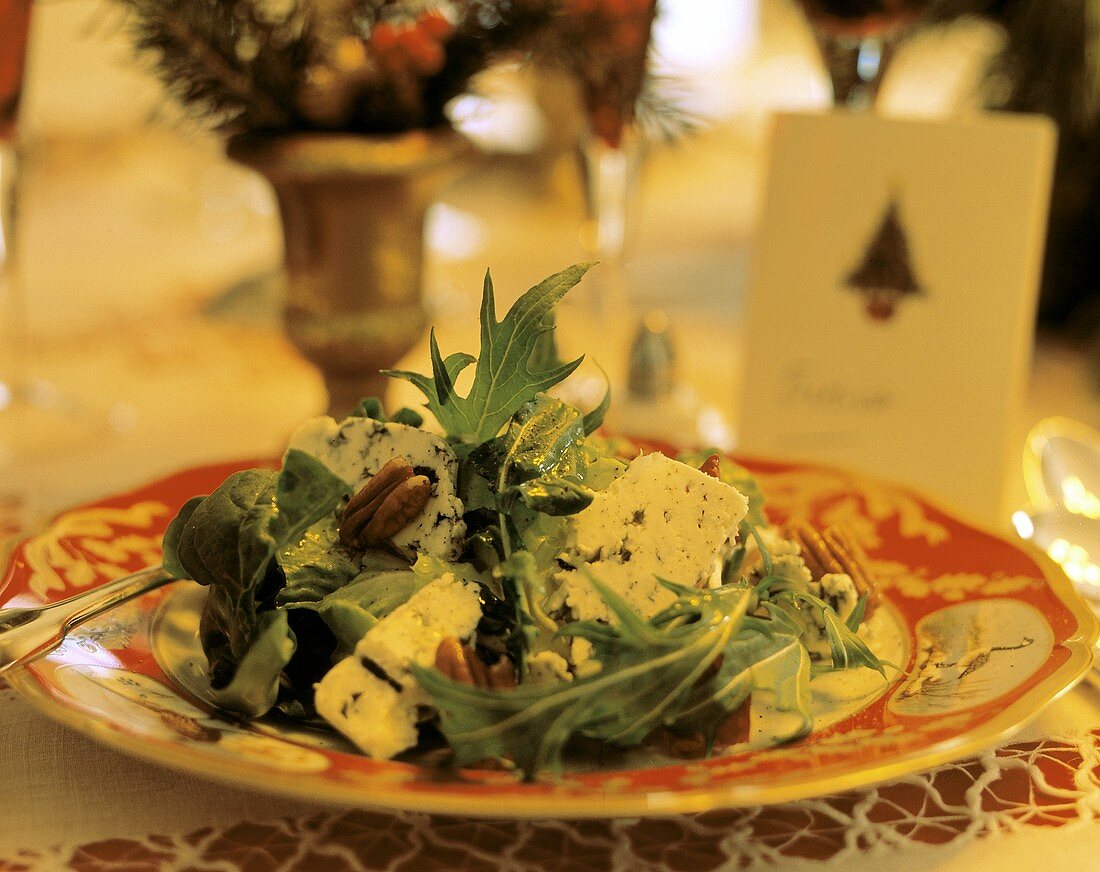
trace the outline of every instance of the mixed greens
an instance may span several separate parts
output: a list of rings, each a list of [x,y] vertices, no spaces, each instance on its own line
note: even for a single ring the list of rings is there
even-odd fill
[[[247,470],[232,475],[210,495],[188,501],[164,535],[164,567],[209,587],[199,625],[214,700],[226,709],[254,718],[276,709],[297,718],[320,715],[375,757],[445,742],[457,766],[493,758],[509,761],[527,778],[558,768],[570,745],[592,739],[620,749],[646,742],[659,732],[700,737],[710,749],[721,728],[755,693],[766,689],[775,708],[794,715],[777,741],[804,735],[813,726],[809,712],[810,676],[821,671],[868,668],[884,674],[884,665],[858,634],[870,599],[844,573],[813,571],[810,556],[768,524],[759,491],[748,472],[724,458],[715,479],[699,471],[711,452],[687,452],[674,462],[598,434],[611,395],[587,413],[547,393],[581,365],[582,358],[564,362],[553,343],[554,306],[583,278],[587,265],[577,265],[548,278],[522,295],[498,322],[492,283],[487,273],[481,307],[481,351],[442,356],[433,330],[430,342],[432,375],[394,371],[422,391],[442,434],[426,429],[419,412],[403,409],[387,417],[379,401],[369,399],[340,424],[328,418],[302,426],[278,470]],[[401,475],[428,479],[402,533],[379,543],[356,542],[344,529],[346,504],[384,470],[392,471],[395,459],[411,467]],[[398,493],[404,510],[414,493],[391,488],[377,500],[376,512],[394,511],[386,493]],[[665,578],[659,555],[683,543]],[[704,555],[692,555],[690,543],[705,542]],[[465,373],[470,385],[462,395],[455,385]],[[627,507],[620,531],[611,516]]]

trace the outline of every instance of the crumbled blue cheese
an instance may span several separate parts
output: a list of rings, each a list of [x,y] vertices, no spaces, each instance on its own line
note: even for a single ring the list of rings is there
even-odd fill
[[[854,610],[859,600],[859,592],[851,576],[845,573],[830,573],[822,576],[820,582],[821,598],[830,604],[842,621],[847,620]]]
[[[771,559],[771,574],[787,580],[793,589],[808,592],[812,579],[812,574],[801,555],[801,547],[798,542],[783,537],[779,529],[775,527],[758,528],[758,533]],[[756,567],[755,576],[761,579],[764,571],[762,560]]]
[[[809,585],[809,593],[820,598],[833,608],[842,622],[850,616],[858,601],[859,595],[851,576],[843,573],[828,573]],[[811,656],[816,659],[829,660],[831,656],[831,650],[825,625],[825,620],[819,608],[806,607],[800,610],[799,618],[805,629],[802,635],[802,640]]]
[[[571,518],[567,545],[559,559],[573,568],[557,573],[559,586],[547,606],[552,610],[568,607],[574,619],[610,620],[606,604],[580,568],[586,569],[647,617],[672,604],[676,595],[658,583],[657,576],[685,586],[704,587],[710,583],[735,545],[739,523],[747,512],[747,500],[735,488],[692,467],[657,453],[640,457],[584,510]]]
[[[397,423],[384,423],[369,418],[349,417],[339,424],[331,417],[320,417],[304,422],[291,437],[290,446],[315,456],[333,472],[346,480],[355,493],[388,462],[399,457],[407,460],[418,474],[426,475],[431,482],[431,496],[421,516],[391,538],[392,544],[408,558],[423,554],[450,561],[455,560],[461,552],[465,535],[462,503],[456,493],[458,459],[442,437],[417,428]]]
[[[828,573],[815,581],[801,554],[801,547],[798,542],[783,537],[778,527],[759,528],[759,534],[771,558],[771,574],[785,580],[790,590],[809,594],[823,600],[832,607],[842,621],[846,620],[855,608],[859,598],[859,593],[851,577],[843,573]],[[817,659],[828,659],[832,654],[820,608],[801,602],[785,605],[785,609],[802,627],[802,640],[810,654]],[[749,577],[755,581],[762,579],[765,572],[761,558],[756,553]]]
[[[481,616],[480,591],[476,584],[458,580],[449,572],[423,588],[368,631],[351,655],[332,668],[315,687],[315,706],[318,714],[372,758],[387,759],[415,745],[418,739],[416,726],[418,707],[428,702],[427,696],[411,675],[409,667],[412,663],[425,667],[433,665],[438,644],[446,637],[466,639],[473,635]]]
[[[560,654],[550,651],[542,651],[529,656],[525,661],[526,673],[524,683],[533,685],[572,681],[573,676],[569,671],[569,664]]]

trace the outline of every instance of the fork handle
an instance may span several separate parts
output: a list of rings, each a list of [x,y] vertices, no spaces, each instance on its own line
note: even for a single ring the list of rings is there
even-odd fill
[[[0,609],[0,674],[27,664],[56,648],[73,629],[110,609],[175,580],[158,565],[112,581],[58,602],[38,607]]]

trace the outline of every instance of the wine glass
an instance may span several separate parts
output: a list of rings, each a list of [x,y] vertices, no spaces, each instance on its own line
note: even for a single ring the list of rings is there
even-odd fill
[[[0,298],[7,317],[7,345],[9,350],[5,377],[0,383],[0,408],[6,408],[19,402],[20,386],[23,380],[19,369],[22,365],[25,342],[22,326],[22,302],[18,287],[15,235],[19,184],[19,158],[15,134],[22,89],[30,18],[30,0],[0,0]]]
[[[581,238],[588,257],[601,263],[590,279],[590,298],[594,317],[603,324],[619,319],[629,306],[625,258],[633,225],[639,172],[645,149],[644,137],[636,122],[635,110],[646,76],[647,58],[657,0],[564,0],[561,11],[561,38],[568,46],[564,54],[579,87],[585,124],[579,151],[585,194],[586,215]]]
[[[17,129],[32,11],[32,0],[0,0],[0,326],[3,332],[0,367],[0,470],[4,471],[0,499],[9,501],[27,461],[34,461],[67,449],[110,427],[105,413],[90,408],[48,382],[34,377],[28,369],[28,342],[26,301],[20,256],[19,216],[22,188],[21,159],[24,155]]]
[[[927,4],[929,0],[797,0],[811,26],[832,86],[834,104],[856,110],[867,110],[873,107],[886,71],[899,43]]]

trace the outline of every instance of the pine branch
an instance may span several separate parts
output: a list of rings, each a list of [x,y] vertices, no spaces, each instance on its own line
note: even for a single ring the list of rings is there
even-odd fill
[[[285,50],[270,54],[271,62],[263,62],[275,28],[260,24],[252,9],[252,21],[243,21],[233,10],[248,10],[251,3],[185,2],[178,0],[120,0],[130,11],[128,29],[139,53],[151,56],[154,70],[171,93],[197,114],[209,116],[216,127],[260,129],[288,126],[293,116],[291,105],[268,91],[267,80],[275,79],[279,85],[290,84],[298,74],[290,60],[299,50],[298,41],[292,39]],[[252,65],[241,57],[242,41],[247,39],[267,50],[258,52]],[[288,97],[294,92],[282,91]]]
[[[654,74],[647,72],[642,83],[642,87],[635,104],[635,115],[637,123],[644,132],[647,139],[671,144],[697,131],[701,122],[700,117],[685,109],[686,96],[679,81],[671,77]]]
[[[566,65],[586,86],[590,106],[616,136],[623,120],[633,120],[644,71],[644,53],[655,0],[646,0],[626,18],[603,9],[598,20],[566,10],[566,0],[450,0],[451,14],[445,18],[426,0],[283,0],[278,7],[269,0],[116,0],[130,14],[127,26],[140,54],[183,106],[226,132],[319,129],[358,132],[394,132],[446,124],[445,106],[469,89],[471,78],[506,57],[537,53],[541,44],[553,44],[556,51],[575,53]],[[649,102],[665,136],[683,127],[661,99]],[[617,42],[594,25],[606,20],[614,24]]]

